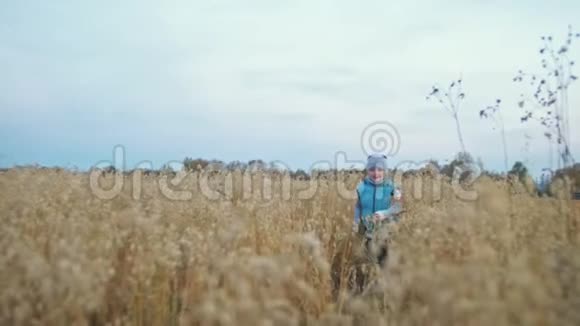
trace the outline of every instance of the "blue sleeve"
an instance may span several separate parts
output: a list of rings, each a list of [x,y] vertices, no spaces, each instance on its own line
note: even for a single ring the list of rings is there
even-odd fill
[[[358,190],[357,192],[357,201],[355,206],[354,215],[354,221],[357,225],[360,221],[361,215],[361,207],[360,198],[358,195]]]

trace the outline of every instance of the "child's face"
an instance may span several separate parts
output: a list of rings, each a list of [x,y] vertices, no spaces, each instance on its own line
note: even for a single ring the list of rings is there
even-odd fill
[[[372,168],[368,170],[367,169],[367,174],[370,179],[374,181],[379,181],[383,179],[385,174],[383,169],[377,168]]]

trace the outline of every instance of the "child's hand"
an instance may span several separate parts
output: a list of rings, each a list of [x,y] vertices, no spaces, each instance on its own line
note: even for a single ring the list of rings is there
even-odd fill
[[[401,191],[397,188],[398,189],[395,189],[393,193],[393,197],[394,201],[401,201],[402,199],[402,195]]]
[[[385,216],[383,214],[376,212],[373,216],[373,220],[375,224],[376,224],[384,220]]]

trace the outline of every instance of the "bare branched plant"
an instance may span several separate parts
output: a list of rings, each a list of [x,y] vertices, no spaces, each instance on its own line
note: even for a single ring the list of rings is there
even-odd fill
[[[497,99],[493,105],[488,106],[484,109],[479,112],[480,118],[484,119],[488,119],[492,121],[494,130],[499,130],[501,137],[503,149],[504,163],[504,168],[507,173],[509,166],[509,161],[508,157],[507,144],[505,132],[505,126],[501,109],[501,99]]]
[[[574,39],[580,38],[580,33],[574,33],[571,26],[569,26],[567,36],[562,45],[556,45],[552,36],[542,36],[543,45],[540,51],[542,68],[539,73],[528,73],[520,70],[513,80],[515,82],[527,83],[531,88],[531,94],[521,94],[521,98],[518,104],[524,111],[521,122],[536,121],[546,128],[545,135],[549,141],[553,140],[557,143],[558,157],[558,168],[572,165],[574,161],[570,148],[570,128],[568,90],[570,85],[579,78],[572,71],[575,62],[570,58],[570,51]]]
[[[443,90],[438,85],[434,85],[431,91],[426,98],[428,100],[434,99],[438,101],[444,110],[450,113],[455,122],[458,139],[461,147],[461,152],[466,153],[466,148],[464,142],[458,113],[465,95],[462,88],[462,78],[451,82],[447,88],[447,90]]]

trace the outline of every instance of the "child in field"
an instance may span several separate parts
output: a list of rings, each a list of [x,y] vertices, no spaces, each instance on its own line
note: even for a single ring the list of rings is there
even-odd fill
[[[365,243],[367,250],[371,251],[370,246],[378,228],[383,224],[398,221],[398,214],[402,211],[401,202],[401,192],[391,181],[386,179],[385,174],[387,166],[386,155],[374,154],[368,157],[366,165],[366,177],[359,184],[356,189],[358,198],[356,203],[353,226],[353,230],[365,236]],[[382,266],[387,256],[387,248],[385,243],[381,243],[378,249],[377,258],[380,265]]]

